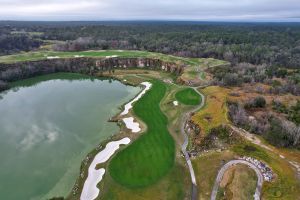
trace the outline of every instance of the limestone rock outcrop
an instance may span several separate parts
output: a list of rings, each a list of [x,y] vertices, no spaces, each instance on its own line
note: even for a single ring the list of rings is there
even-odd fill
[[[171,73],[175,73],[178,75],[182,73],[185,65],[180,65],[175,63],[169,62],[165,62],[159,59],[145,58],[121,58],[115,57],[113,58],[71,58],[51,59],[35,61],[27,61],[7,64],[3,63],[0,63],[0,81],[9,82],[41,75],[59,72],[68,72],[88,74],[92,75],[96,73],[107,71],[111,71],[115,69],[142,68],[154,70],[161,70],[166,71]]]
[[[0,92],[5,90],[8,89],[8,84],[5,82],[0,80]]]

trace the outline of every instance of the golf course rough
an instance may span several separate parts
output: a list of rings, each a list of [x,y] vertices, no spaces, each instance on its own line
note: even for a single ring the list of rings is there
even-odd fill
[[[132,188],[143,187],[153,184],[161,179],[165,175],[168,173],[174,164],[175,156],[175,143],[167,128],[168,121],[166,116],[162,112],[160,108],[160,103],[166,92],[166,87],[164,83],[153,79],[151,89],[137,102],[134,104],[133,109],[135,115],[147,124],[147,131],[144,133],[135,141],[130,145],[115,155],[111,161],[109,167],[109,171],[112,178],[118,183],[124,186]]]
[[[175,98],[181,103],[187,105],[199,105],[201,103],[201,99],[200,95],[193,89],[191,88],[187,88],[180,91],[175,94]]]

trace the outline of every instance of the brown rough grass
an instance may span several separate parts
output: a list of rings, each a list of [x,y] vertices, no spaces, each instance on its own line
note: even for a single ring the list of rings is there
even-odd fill
[[[228,169],[225,173],[221,182],[220,186],[224,188],[225,188],[225,199],[241,200],[245,200],[252,199],[255,192],[256,185],[257,179],[256,175],[254,171],[248,167],[244,165],[237,165]]]
[[[272,108],[271,107],[271,104],[273,100],[278,100],[280,101],[287,106],[293,105],[296,104],[297,100],[300,100],[300,96],[295,96],[291,94],[279,95],[269,94],[268,92],[270,88],[270,86],[264,84],[258,83],[254,84],[245,84],[241,87],[236,87],[230,88],[230,92],[228,96],[228,100],[244,103],[258,96],[262,96],[265,98],[268,105],[268,109]],[[235,94],[239,96],[234,96],[230,94]]]
[[[192,121],[200,126],[202,132],[206,133],[212,128],[219,126],[219,125],[228,123],[227,114],[227,108],[226,101],[227,95],[230,90],[228,89],[217,86],[211,86],[201,90],[200,91],[205,95],[206,99],[205,106],[198,112],[193,116],[192,117]]]

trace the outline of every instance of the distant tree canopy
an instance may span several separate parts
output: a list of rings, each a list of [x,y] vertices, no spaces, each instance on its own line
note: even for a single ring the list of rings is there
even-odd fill
[[[64,44],[55,45],[55,50],[63,50],[74,51],[90,49],[130,49],[154,51],[182,56],[195,57],[211,57],[228,60],[234,64],[244,62],[251,63],[256,65],[261,64],[293,68],[300,67],[300,25],[296,23],[286,23],[282,24],[274,23],[209,23],[175,22],[88,22],[29,22],[25,23],[13,22],[0,22],[0,33],[3,32],[9,33],[13,30],[24,30],[28,32],[39,32],[44,33],[38,37],[44,40],[55,40],[68,41]],[[17,40],[4,40],[12,46],[17,46]],[[277,76],[285,76],[285,71],[279,70]],[[4,52],[6,47],[3,43],[0,47],[0,51]],[[26,42],[21,42],[21,44],[26,44]],[[23,49],[18,47],[14,49]]]
[[[0,30],[0,55],[12,54],[13,53],[21,51],[29,51],[35,48],[38,48],[42,43],[42,41],[38,39],[36,39],[26,34],[13,34],[2,31],[2,33]]]

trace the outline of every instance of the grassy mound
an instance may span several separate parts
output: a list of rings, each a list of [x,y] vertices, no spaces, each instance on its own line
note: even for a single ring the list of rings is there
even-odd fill
[[[133,110],[136,115],[147,124],[147,132],[142,135],[130,145],[116,155],[111,161],[109,167],[109,171],[112,178],[117,182],[128,187],[142,187],[147,186],[156,182],[165,175],[166,175],[174,164],[175,154],[175,144],[173,139],[167,129],[167,119],[160,109],[159,105],[166,92],[166,87],[161,81],[152,81],[152,87],[138,102],[134,104]]]
[[[187,105],[197,105],[201,103],[201,99],[200,95],[193,89],[191,88],[187,88],[180,91],[175,94],[176,99],[181,103]]]

